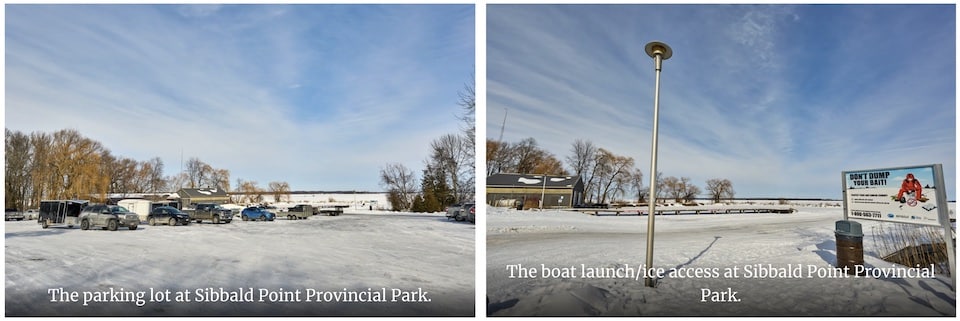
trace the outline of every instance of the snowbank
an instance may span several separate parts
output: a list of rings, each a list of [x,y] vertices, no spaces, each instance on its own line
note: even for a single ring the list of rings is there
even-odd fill
[[[653,267],[666,271],[655,288],[644,287],[646,232],[647,216],[597,216],[565,211],[533,212],[487,207],[487,264],[488,314],[496,316],[549,315],[738,316],[954,316],[956,309],[955,291],[951,288],[949,276],[937,275],[933,278],[857,277],[835,272],[836,252],[834,222],[843,218],[839,208],[802,207],[794,214],[735,214],[669,215],[657,217]],[[860,220],[864,233],[865,265],[870,268],[906,269],[878,259],[874,249],[871,227],[881,223]],[[619,272],[610,276],[585,275],[585,270]],[[787,275],[799,269],[798,277]],[[787,271],[778,276],[772,271]],[[558,273],[545,278],[544,273]]]

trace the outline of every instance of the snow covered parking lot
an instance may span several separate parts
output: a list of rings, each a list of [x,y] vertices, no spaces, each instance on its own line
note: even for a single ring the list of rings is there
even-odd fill
[[[474,253],[475,225],[450,223],[442,214],[389,213],[364,211],[338,216],[313,216],[306,220],[263,222],[245,222],[238,220],[228,224],[191,224],[187,226],[141,226],[137,231],[116,231],[57,228],[43,229],[33,221],[5,223],[6,316],[75,315],[209,316],[295,315],[462,315],[474,315]]]
[[[646,216],[595,216],[565,211],[525,212],[487,207],[487,272],[488,314],[496,316],[562,315],[729,316],[954,316],[956,309],[955,290],[951,289],[949,276],[937,275],[933,278],[860,277],[830,275],[836,260],[834,222],[843,218],[840,208],[800,208],[795,214],[738,214],[657,216],[654,267],[682,272],[660,279],[657,288],[645,288],[643,278],[630,278],[630,267],[636,276],[645,260]],[[895,268],[893,264],[877,259],[870,228],[879,223],[871,221],[857,221],[863,224],[865,263],[870,268]],[[800,271],[800,277],[770,276],[771,268]],[[585,275],[599,270],[614,273],[603,277]],[[735,269],[739,277],[729,278],[722,274]],[[519,275],[520,268],[534,275]]]

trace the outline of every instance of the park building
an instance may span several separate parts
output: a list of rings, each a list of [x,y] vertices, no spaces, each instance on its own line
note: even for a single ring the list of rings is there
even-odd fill
[[[495,174],[487,177],[486,185],[487,201],[490,206],[511,207],[519,209],[541,208],[541,198],[543,201],[542,208],[569,208],[583,203],[584,195],[584,184],[579,176],[563,175],[549,175],[545,176],[540,174]]]
[[[185,205],[201,203],[209,203],[224,204],[230,202],[230,198],[225,190],[218,188],[182,188],[177,193],[181,201],[181,204]]]

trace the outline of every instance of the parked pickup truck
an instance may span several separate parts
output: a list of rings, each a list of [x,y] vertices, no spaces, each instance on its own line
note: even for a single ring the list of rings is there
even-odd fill
[[[185,212],[189,215],[190,219],[200,224],[203,220],[208,220],[215,224],[226,223],[231,223],[233,215],[231,210],[223,208],[219,204],[209,203],[200,203],[195,205],[193,209],[184,209],[183,212]]]
[[[25,216],[22,212],[16,209],[6,209],[5,212],[5,221],[16,220],[16,221],[20,221],[24,220]]]
[[[289,220],[306,219],[310,216],[317,214],[316,209],[311,205],[301,204],[293,207],[289,207],[286,213]]]

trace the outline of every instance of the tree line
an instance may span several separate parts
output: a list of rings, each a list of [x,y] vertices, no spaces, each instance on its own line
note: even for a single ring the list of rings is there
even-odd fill
[[[461,132],[446,134],[430,142],[430,153],[424,161],[424,168],[418,177],[411,169],[400,163],[387,163],[380,169],[380,183],[387,191],[389,201],[394,211],[435,212],[444,210],[447,205],[472,201],[475,196],[475,96],[474,82],[469,82],[459,94],[458,104],[462,109],[462,114],[457,118],[462,122]]]
[[[569,152],[562,162],[553,154],[538,146],[535,138],[527,138],[515,143],[487,139],[486,148],[487,176],[504,173],[559,175],[578,175],[584,184],[584,203],[607,203],[617,200],[634,199],[639,203],[646,203],[649,196],[649,187],[644,187],[644,176],[641,170],[635,167],[634,159],[597,146],[588,140],[577,139],[571,145]],[[688,177],[664,176],[662,172],[657,172],[657,198],[661,200],[672,199],[677,202],[690,202],[703,192]],[[713,178],[706,181],[706,195],[716,202],[726,199],[732,199],[735,194],[732,183],[729,179]]]
[[[230,191],[230,170],[216,168],[195,157],[188,159],[182,172],[164,176],[164,163],[159,156],[142,161],[114,154],[100,142],[83,136],[76,129],[63,129],[52,133],[40,132],[27,133],[5,129],[5,205],[21,210],[38,206],[39,202],[46,199],[82,199],[105,203],[108,194],[130,194],[135,193],[156,194],[176,191],[182,188],[219,188]],[[254,182],[238,179],[235,192],[256,196],[258,202],[263,200],[262,195],[273,195],[278,202],[285,194],[288,200],[290,189],[286,182],[271,182],[268,189],[262,189]]]

